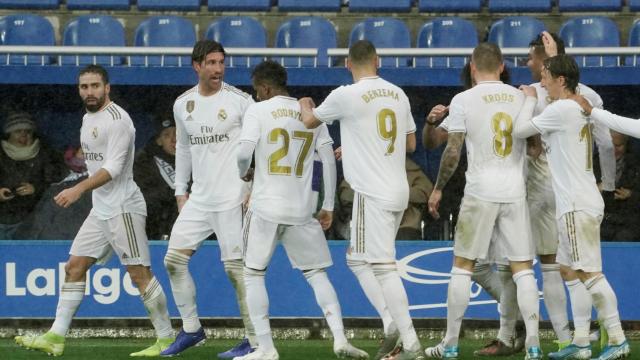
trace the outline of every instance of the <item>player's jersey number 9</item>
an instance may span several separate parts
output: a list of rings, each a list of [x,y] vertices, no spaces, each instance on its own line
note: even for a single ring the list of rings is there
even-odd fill
[[[384,108],[378,112],[377,116],[378,132],[382,139],[389,142],[385,154],[385,156],[391,155],[395,149],[395,143],[397,136],[397,124],[396,115],[394,111],[388,108]]]
[[[290,142],[291,137],[295,140],[303,141],[303,144],[300,149],[295,165],[295,175],[300,178],[303,174],[303,170],[304,160],[307,156],[312,144],[314,135],[313,132],[299,131],[293,131],[293,132],[292,137],[285,128],[273,128],[269,134],[268,141],[271,144],[278,144],[282,138],[282,146],[272,153],[269,157],[269,175],[291,175],[292,171],[292,167],[288,165],[280,165],[279,162],[288,155]]]

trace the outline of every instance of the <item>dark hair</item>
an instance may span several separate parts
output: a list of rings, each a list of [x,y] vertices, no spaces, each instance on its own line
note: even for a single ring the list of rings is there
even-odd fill
[[[478,70],[483,72],[486,71],[496,71],[503,61],[502,54],[500,48],[496,44],[490,43],[485,42],[480,44],[474,49],[472,57],[472,61],[475,65]]]
[[[349,49],[349,58],[353,64],[363,64],[373,59],[376,55],[376,49],[374,45],[370,41],[366,40],[360,40],[353,43]]]
[[[471,76],[471,72],[470,63],[466,63],[462,70],[461,69],[460,78],[461,82],[465,90],[467,90],[473,87],[473,81]],[[506,84],[510,84],[511,80],[510,73],[507,67],[505,66],[502,73],[500,75],[500,80]]]
[[[287,85],[287,73],[284,67],[280,64],[272,60],[268,60],[261,63],[256,66],[252,73],[252,78],[255,83],[261,84],[266,83],[274,87],[281,89],[285,89]]]
[[[99,65],[93,65],[93,64],[87,66],[80,70],[79,74],[78,75],[78,79],[83,75],[89,73],[94,73],[100,75],[101,78],[105,85],[109,84],[109,77],[107,72],[105,68]]]
[[[221,44],[215,41],[211,40],[198,40],[194,46],[191,57],[192,62],[201,63],[205,59],[208,54],[218,52],[222,53],[223,57],[227,56],[226,55],[225,50]]]
[[[543,64],[545,69],[548,70],[551,75],[554,79],[563,76],[565,79],[565,88],[569,90],[573,93],[575,93],[579,82],[579,69],[577,64],[573,58],[565,54],[561,54],[556,56],[545,59]]]
[[[542,34],[540,34],[529,43],[529,47],[534,47],[534,52],[545,54],[544,44],[543,41]],[[557,49],[558,54],[565,54],[565,47],[563,39],[555,33],[550,33],[551,36],[556,43]]]

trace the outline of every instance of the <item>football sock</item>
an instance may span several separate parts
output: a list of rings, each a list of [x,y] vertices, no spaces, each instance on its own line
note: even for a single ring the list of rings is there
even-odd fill
[[[566,283],[568,289],[575,331],[574,334],[573,343],[579,346],[585,346],[589,345],[589,337],[591,317],[592,307],[592,299],[586,287],[578,278],[574,280],[568,281]]]
[[[56,318],[50,330],[51,331],[56,334],[64,337],[67,333],[73,317],[77,311],[84,296],[86,282],[65,282],[62,286],[56,311]]]
[[[324,269],[315,269],[317,270],[305,271],[304,275],[314,292],[316,301],[321,308],[328,325],[333,335],[335,345],[342,345],[348,342],[344,332],[341,310],[335,290],[330,282]]]
[[[249,315],[246,297],[246,291],[243,272],[243,262],[239,259],[235,259],[233,260],[228,260],[223,262],[225,271],[233,286],[236,292],[236,298],[245,330],[245,335],[252,347],[256,347],[258,345],[254,328]]]
[[[265,271],[244,267],[244,278],[247,294],[247,304],[251,320],[253,323],[258,341],[259,348],[266,352],[274,350],[275,348],[270,327],[268,314],[269,306],[269,301],[265,283]]]
[[[498,265],[498,275],[502,284],[502,291],[499,304],[500,320],[500,327],[497,338],[505,344],[512,346],[515,335],[515,328],[519,312],[517,300],[517,291],[515,283],[513,280],[510,266],[506,265]]]
[[[516,284],[517,290],[517,302],[525,324],[527,336],[525,342],[525,346],[528,348],[534,346],[540,347],[538,331],[539,329],[539,297],[537,285],[533,270],[523,270],[513,275],[513,279]]]
[[[502,286],[498,275],[496,271],[493,271],[491,264],[476,264],[474,268],[473,273],[471,280],[479,284],[491,297],[497,301],[499,301],[501,296]]]
[[[399,275],[397,271],[395,262],[388,264],[373,264],[372,267],[376,278],[380,284],[384,295],[384,300],[397,327],[405,349],[409,351],[417,351],[421,349],[409,312],[407,295]]]
[[[190,333],[198,331],[201,326],[198,316],[196,302],[196,288],[189,270],[188,265],[190,260],[190,256],[181,253],[173,249],[169,249],[164,259],[165,266],[167,270],[169,277],[173,295],[175,302],[183,322],[183,328],[185,332]]]
[[[444,340],[445,346],[457,346],[460,333],[461,324],[470,299],[470,292],[472,272],[453,266],[451,272],[451,279],[449,283],[447,297],[447,328]]]
[[[541,264],[542,275],[543,279],[543,289],[544,301],[550,321],[556,334],[558,341],[565,342],[572,339],[567,312],[567,301],[563,281],[560,272],[560,264]]]
[[[610,345],[618,345],[625,341],[625,336],[621,326],[617,305],[617,298],[613,290],[604,275],[601,274],[589,279],[584,283],[592,297],[594,306],[598,313],[598,317],[603,323],[608,333]]]
[[[398,331],[397,327],[392,318],[387,306],[381,286],[375,276],[371,265],[363,261],[347,260],[347,264],[357,278],[364,293],[383,321],[384,335],[390,335],[394,334]]]
[[[173,336],[173,330],[171,324],[167,307],[167,302],[165,294],[159,282],[154,276],[148,284],[143,295],[141,295],[143,302],[158,338],[169,338]]]

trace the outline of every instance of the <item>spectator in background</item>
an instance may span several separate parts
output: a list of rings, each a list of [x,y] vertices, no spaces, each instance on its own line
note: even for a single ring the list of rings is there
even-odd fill
[[[0,161],[0,239],[12,239],[16,230],[22,221],[32,212],[48,185],[61,179],[63,175],[62,159],[40,141],[35,134],[36,126],[30,115],[26,113],[21,112],[10,114],[5,121],[3,128],[4,137],[1,142]]]
[[[74,186],[88,177],[88,173],[81,146],[69,146],[64,153],[64,161],[68,170],[68,174],[62,181],[52,184],[46,189],[31,215],[20,225],[16,231],[14,238],[19,239],[46,240],[73,240],[91,209],[92,203],[90,195],[82,197],[68,208],[59,207],[52,199],[63,190]]]
[[[407,177],[410,189],[409,200],[408,206],[403,215],[398,232],[396,236],[396,240],[419,240],[423,239],[422,228],[422,221],[426,210],[427,200],[433,189],[433,184],[424,173],[418,164],[413,161],[408,155],[406,161],[406,167]]]
[[[145,198],[147,205],[147,215],[146,230],[150,240],[167,239],[178,214],[177,205],[175,198],[175,164],[176,142],[176,126],[173,118],[170,114],[163,117],[158,121],[156,135],[136,157],[134,168],[134,180],[140,188]]]
[[[610,202],[605,208],[605,215],[601,227],[601,237],[603,241],[635,241],[639,238],[640,232],[636,221],[637,215],[637,211],[640,201],[640,195],[637,189],[640,172],[640,168],[637,160],[633,153],[630,149],[627,136],[617,132],[611,131],[616,162],[615,186],[614,201]],[[594,161],[594,171],[599,177],[600,169],[599,162]]]

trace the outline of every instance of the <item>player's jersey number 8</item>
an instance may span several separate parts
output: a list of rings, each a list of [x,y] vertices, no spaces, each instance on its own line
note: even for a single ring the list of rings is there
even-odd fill
[[[498,112],[493,115],[491,122],[492,130],[495,135],[493,139],[493,145],[495,154],[500,157],[506,157],[511,154],[513,143],[512,130],[513,132],[513,123],[512,118],[509,114],[502,112]]]

